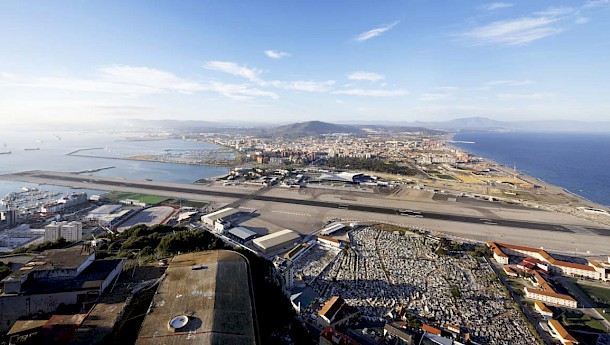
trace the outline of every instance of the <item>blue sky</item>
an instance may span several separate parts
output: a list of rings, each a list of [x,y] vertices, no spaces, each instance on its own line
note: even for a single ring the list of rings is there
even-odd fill
[[[215,121],[283,122],[317,120],[342,122],[385,121],[433,121],[473,116],[484,116],[500,120],[549,119],[610,120],[610,0],[494,2],[456,1],[218,1],[5,1],[0,4],[0,115],[7,122],[54,120],[84,120],[126,118],[210,120]]]

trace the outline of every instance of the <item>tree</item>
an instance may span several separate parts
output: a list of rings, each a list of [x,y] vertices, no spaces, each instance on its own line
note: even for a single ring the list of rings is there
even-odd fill
[[[11,271],[9,267],[4,265],[0,264],[0,280],[4,279],[7,276],[11,273]]]

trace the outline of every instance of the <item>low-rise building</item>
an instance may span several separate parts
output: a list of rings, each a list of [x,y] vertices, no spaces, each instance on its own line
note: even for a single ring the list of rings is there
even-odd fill
[[[502,264],[508,264],[508,255],[527,256],[522,265],[533,268],[537,267],[552,273],[568,276],[584,277],[597,280],[610,281],[610,268],[594,260],[587,260],[587,264],[571,262],[556,259],[545,250],[531,247],[495,242],[488,242],[487,244],[493,251],[493,256],[496,261]]]
[[[320,345],[356,345],[360,344],[360,343],[352,339],[346,335],[342,333],[337,331],[330,326],[326,326],[320,335],[319,342]]]
[[[321,245],[329,247],[338,248],[342,247],[343,243],[339,240],[331,237],[322,235],[318,235],[317,238],[317,242]]]
[[[223,221],[230,221],[234,216],[240,212],[238,209],[232,208],[226,208],[213,212],[212,212],[202,216],[201,220],[206,226],[210,227],[214,227],[215,223],[219,220]]]
[[[511,267],[506,265],[506,266],[503,267],[503,269],[507,276],[514,277],[518,277],[518,273],[512,268]]]
[[[553,313],[543,302],[539,301],[535,301],[534,303],[535,309],[538,313],[542,315],[545,319],[549,319],[553,317]]]
[[[550,319],[552,320],[548,320],[548,324],[551,331],[550,334],[555,338],[559,340],[562,344],[567,345],[573,344],[577,344],[580,342],[568,333],[558,320]]]
[[[110,285],[121,272],[123,265],[123,259],[95,260],[95,252],[86,246],[75,246],[64,249],[47,250],[33,258],[17,271],[2,280],[4,291],[0,296],[0,322],[0,332],[6,331],[15,320],[32,314],[53,312],[61,305],[76,305],[97,299]]]
[[[524,288],[525,293],[525,297],[543,302],[557,305],[572,308],[578,308],[578,303],[575,299],[568,295],[562,294],[557,293],[553,291],[547,291],[539,289],[534,289],[527,287]]]
[[[344,299],[339,296],[333,296],[319,311],[317,320],[318,324],[325,327],[329,326],[333,327],[345,324],[354,317],[358,314],[358,310],[350,306],[346,303]]]

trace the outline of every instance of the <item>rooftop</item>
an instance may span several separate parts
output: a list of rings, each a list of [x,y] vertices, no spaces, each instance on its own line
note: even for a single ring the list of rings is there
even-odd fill
[[[300,239],[300,235],[294,231],[289,229],[285,229],[253,240],[254,243],[263,248],[271,248],[277,245],[288,242],[292,241],[296,241]]]
[[[559,321],[552,319],[548,321],[549,325],[559,334],[562,339],[573,342],[577,342],[577,340],[566,331]]]
[[[257,233],[246,228],[241,226],[239,227],[235,227],[230,229],[229,232],[230,234],[239,238],[243,240],[249,239],[249,238],[257,235]]]
[[[140,330],[136,344],[169,344],[173,345],[188,344],[256,344],[256,330],[254,324],[252,302],[250,298],[250,283],[248,263],[244,257],[233,251],[218,250],[186,254],[174,257],[167,270],[165,278],[161,283],[150,307],[150,311],[145,318]],[[168,327],[168,323],[173,317],[185,315],[189,319],[184,327],[172,330]]]
[[[28,275],[32,272],[36,271],[65,270],[76,269],[82,265],[94,252],[85,251],[81,246],[73,246],[73,247],[62,249],[53,249],[45,251],[33,258],[26,264],[17,271],[5,278],[5,281],[17,280],[24,276]]]
[[[570,296],[568,295],[560,294],[553,291],[546,291],[538,289],[532,289],[528,287],[524,288],[530,293],[536,294],[543,295],[560,299],[576,302],[576,300]]]
[[[114,212],[122,208],[123,206],[119,204],[110,204],[106,205],[103,205],[89,212],[91,213],[88,214],[109,214]]]

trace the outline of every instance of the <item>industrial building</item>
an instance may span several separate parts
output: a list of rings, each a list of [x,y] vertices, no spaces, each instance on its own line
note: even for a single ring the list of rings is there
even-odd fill
[[[321,234],[324,235],[329,235],[344,228],[346,226],[341,223],[335,223],[328,226],[321,230]]]
[[[82,240],[82,222],[57,222],[53,221],[45,227],[45,241],[56,241],[60,238],[63,238],[67,241],[77,242]]]
[[[84,246],[76,246],[64,249],[47,250],[33,258],[17,271],[12,273],[1,281],[4,291],[0,296],[0,322],[0,332],[7,331],[17,319],[33,314],[54,312],[61,305],[76,305],[95,300],[105,291],[121,272],[123,265],[123,259],[95,260],[95,252]]]
[[[343,182],[346,183],[357,184],[362,182],[366,182],[370,180],[370,176],[360,173],[340,172],[338,173],[326,173],[322,174],[319,178],[320,181]]]
[[[250,263],[240,254],[232,251],[218,250],[178,255],[173,258],[160,284],[141,327],[136,341],[136,345],[161,344],[258,344],[258,333],[253,316],[254,308],[251,298]]]
[[[119,204],[110,204],[106,205],[103,205],[89,212],[87,219],[91,221],[98,220],[107,216],[111,214],[113,214],[121,210],[123,206]]]
[[[292,246],[296,242],[300,241],[301,237],[298,233],[289,229],[285,229],[280,231],[264,236],[257,238],[252,241],[253,245],[259,250],[264,253],[271,253]]]
[[[239,227],[235,227],[230,229],[228,232],[229,237],[241,243],[244,243],[249,241],[256,237],[258,235],[257,233],[246,228],[241,226]]]
[[[230,221],[236,214],[240,212],[238,209],[230,208],[225,208],[202,216],[201,220],[206,226],[210,227],[214,227],[217,221],[223,222],[221,221]]]

